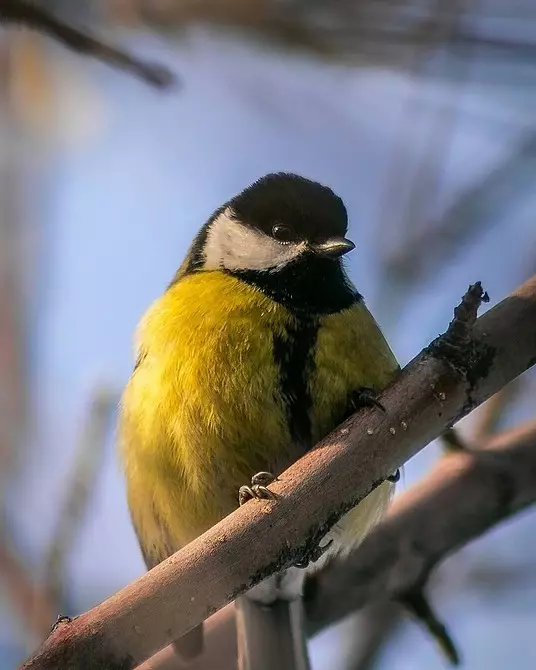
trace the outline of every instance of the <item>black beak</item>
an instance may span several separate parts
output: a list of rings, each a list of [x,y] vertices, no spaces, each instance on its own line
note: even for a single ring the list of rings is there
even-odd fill
[[[351,251],[355,248],[355,244],[348,239],[341,237],[334,237],[322,242],[311,245],[316,254],[330,258],[337,258]]]

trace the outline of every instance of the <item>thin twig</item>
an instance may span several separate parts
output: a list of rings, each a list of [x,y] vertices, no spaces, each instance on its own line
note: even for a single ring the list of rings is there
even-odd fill
[[[405,281],[424,281],[425,277],[448,257],[452,259],[458,250],[475,240],[482,231],[489,231],[491,226],[502,221],[501,212],[530,188],[530,178],[534,171],[536,163],[536,132],[530,128],[509,154],[489,170],[489,172],[464,188],[457,198],[441,216],[439,221],[428,227],[419,234],[410,236],[404,245],[394,253],[388,261],[389,271],[392,277],[403,277]],[[416,249],[426,249],[426,253],[416,256],[412,251]]]
[[[103,455],[110,424],[116,405],[115,395],[107,388],[97,388],[94,393],[90,405],[87,420],[81,431],[73,474],[67,486],[67,492],[60,511],[56,528],[53,534],[45,561],[45,584],[56,602],[62,602],[62,593],[65,574],[65,563],[72,547],[94,487]]]
[[[109,45],[99,40],[87,33],[72,27],[56,18],[48,11],[23,0],[0,0],[0,24],[5,23],[18,24],[48,35],[73,51],[92,57],[109,65],[129,72],[153,86],[160,88],[168,88],[177,82],[176,77],[167,67],[158,64],[146,62],[124,51]]]
[[[420,584],[415,590],[411,590],[398,597],[399,602],[405,607],[405,609],[424,625],[434,640],[436,640],[441,651],[452,665],[459,665],[460,661],[460,657],[459,652],[451,636],[444,623],[440,621],[424,592]]]

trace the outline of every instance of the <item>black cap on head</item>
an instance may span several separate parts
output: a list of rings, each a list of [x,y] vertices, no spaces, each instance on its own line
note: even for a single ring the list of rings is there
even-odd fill
[[[354,248],[354,243],[345,238],[347,227],[347,212],[342,200],[327,187],[298,175],[287,173],[273,173],[261,178],[215,211],[197,235],[174,282],[196,271],[214,271],[228,273],[261,291],[270,298],[296,313],[305,316],[336,313],[356,303],[361,297],[346,275],[340,258]]]
[[[248,187],[228,203],[234,211],[241,222],[261,230],[271,236],[274,225],[281,224],[291,227],[299,239],[319,242],[332,237],[344,237],[348,224],[347,212],[343,202],[330,188],[295,174],[280,172],[266,175]]]

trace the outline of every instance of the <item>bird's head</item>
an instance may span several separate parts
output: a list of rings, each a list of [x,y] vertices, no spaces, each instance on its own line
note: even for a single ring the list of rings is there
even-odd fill
[[[341,199],[328,187],[294,174],[284,173],[274,173],[261,178],[232,199],[216,213],[207,226],[202,247],[202,265],[205,270],[223,269],[230,271],[250,270],[264,272],[278,272],[290,264],[301,261],[314,263],[320,259],[338,263],[341,256],[352,250],[355,245],[345,237],[348,223],[346,209]]]

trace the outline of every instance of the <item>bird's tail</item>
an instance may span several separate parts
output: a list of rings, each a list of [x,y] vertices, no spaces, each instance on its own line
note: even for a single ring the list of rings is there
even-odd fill
[[[291,600],[279,599],[269,606],[245,596],[241,596],[236,602],[239,670],[310,670],[305,632],[303,607],[301,596]]]

